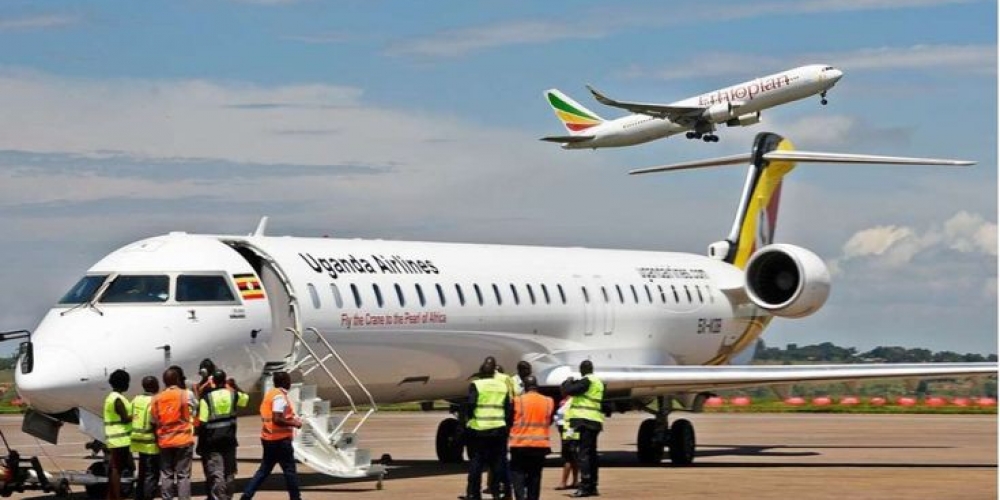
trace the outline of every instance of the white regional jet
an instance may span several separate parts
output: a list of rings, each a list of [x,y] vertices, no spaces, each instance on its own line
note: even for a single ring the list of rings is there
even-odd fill
[[[684,132],[688,139],[701,139],[707,142],[717,142],[716,127],[722,124],[732,127],[754,125],[760,121],[762,110],[819,94],[823,105],[827,104],[826,94],[842,77],[843,73],[834,67],[825,65],[807,65],[752,80],[669,104],[654,104],[612,100],[588,85],[590,92],[602,104],[627,110],[634,114],[612,120],[605,120],[556,89],[546,90],[545,97],[560,120],[571,135],[545,137],[540,140],[562,144],[563,149],[591,149],[637,145]]]
[[[726,388],[881,378],[933,378],[996,373],[996,363],[773,366],[733,365],[734,359],[744,359],[773,318],[800,318],[816,312],[826,302],[831,278],[822,259],[800,246],[773,243],[782,179],[798,162],[881,163],[957,165],[971,162],[797,152],[780,135],[761,133],[752,153],[644,171],[680,169],[730,164],[750,164],[744,189],[729,237],[712,245],[707,256],[674,252],[266,236],[263,223],[250,236],[172,233],[127,244],[96,263],[50,310],[22,348],[15,380],[18,392],[33,410],[26,428],[44,428],[45,415],[86,425],[89,413],[99,413],[113,369],[126,369],[135,381],[175,363],[194,374],[201,358],[210,357],[245,387],[262,388],[262,379],[277,369],[291,369],[305,384],[296,393],[307,423],[295,438],[296,455],[316,470],[343,477],[370,474],[373,466],[366,451],[354,448],[356,432],[370,413],[354,412],[358,399],[374,404],[448,399],[457,408],[465,399],[470,377],[489,354],[507,368],[528,360],[546,391],[554,391],[588,358],[606,384],[605,411],[648,410],[652,415],[638,430],[638,455],[643,462],[660,462],[667,447],[675,465],[693,462],[696,436],[689,420],[668,418],[677,405],[696,412],[711,391]],[[441,461],[459,461],[462,455],[459,420],[448,417],[439,426],[436,443]],[[329,415],[330,406],[351,408],[350,421]]]

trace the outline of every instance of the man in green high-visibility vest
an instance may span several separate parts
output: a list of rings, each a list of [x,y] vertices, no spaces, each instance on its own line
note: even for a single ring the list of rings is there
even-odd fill
[[[584,360],[580,365],[581,379],[565,384],[566,394],[572,397],[567,417],[571,428],[579,433],[578,458],[581,479],[579,489],[570,496],[574,497],[598,496],[598,471],[597,438],[603,427],[604,415],[601,408],[604,392],[604,383],[593,374],[594,369],[591,360]]]
[[[502,380],[495,378],[496,364],[489,357],[482,365],[476,379],[469,386],[467,437],[466,442],[469,450],[470,460],[466,494],[458,497],[463,500],[480,500],[483,468],[488,467],[493,477],[502,477],[502,460],[512,416],[511,403],[508,385]],[[499,498],[500,493],[495,485],[490,485],[491,493],[494,498]]]
[[[130,377],[126,371],[118,369],[111,373],[108,380],[112,390],[105,399],[103,410],[103,415],[105,442],[110,459],[107,495],[108,500],[119,500],[121,496],[121,482],[122,470],[131,469],[131,456],[130,451],[131,437],[131,402],[123,395],[129,389]]]
[[[133,488],[135,500],[151,500],[157,496],[160,475],[159,456],[159,449],[156,443],[156,436],[152,424],[150,411],[152,399],[159,391],[159,382],[154,376],[147,376],[142,379],[143,394],[137,395],[132,402],[132,418],[131,451],[138,453],[138,470],[133,483]]]

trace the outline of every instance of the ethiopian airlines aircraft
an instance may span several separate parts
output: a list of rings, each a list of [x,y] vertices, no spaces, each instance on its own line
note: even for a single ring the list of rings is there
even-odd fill
[[[267,236],[264,222],[250,235],[163,234],[126,245],[97,262],[52,308],[22,346],[16,376],[17,391],[32,407],[25,428],[57,430],[56,419],[81,423],[87,432],[100,433],[92,414],[100,412],[109,373],[121,367],[136,381],[175,364],[194,374],[201,358],[210,357],[246,388],[261,390],[270,372],[289,369],[303,383],[294,391],[307,425],[295,435],[295,455],[315,469],[341,477],[373,473],[369,453],[355,448],[356,433],[369,415],[357,406],[414,401],[448,400],[457,408],[465,401],[469,378],[487,355],[510,369],[523,359],[530,362],[545,391],[554,391],[588,358],[606,384],[605,411],[645,410],[654,415],[638,428],[638,456],[645,462],[660,462],[666,447],[674,464],[690,464],[695,454],[695,431],[687,419],[667,420],[678,405],[697,412],[710,392],[724,388],[877,378],[923,378],[996,373],[996,364],[955,364],[752,366],[731,364],[749,358],[756,341],[773,318],[801,318],[821,309],[830,291],[830,275],[822,259],[803,247],[774,243],[782,179],[799,162],[870,163],[958,165],[971,162],[799,152],[780,136],[762,132],[749,154],[644,170],[635,173],[734,164],[750,164],[729,237],[710,246],[708,256],[673,252]],[[439,426],[435,445],[441,461],[462,460],[461,421],[447,417]],[[330,407],[349,407],[346,416],[330,414]]]
[[[717,125],[738,126],[749,126],[760,122],[762,110],[819,94],[823,105],[827,104],[826,94],[842,77],[842,72],[832,66],[818,65],[807,65],[749,81],[669,104],[654,104],[618,101],[609,98],[588,86],[595,99],[606,105],[627,110],[634,114],[613,120],[605,120],[556,89],[546,90],[545,95],[557,116],[571,135],[545,137],[540,140],[561,143],[564,149],[591,149],[636,145],[685,132],[688,139],[701,139],[707,142],[718,142],[718,136],[714,134]]]

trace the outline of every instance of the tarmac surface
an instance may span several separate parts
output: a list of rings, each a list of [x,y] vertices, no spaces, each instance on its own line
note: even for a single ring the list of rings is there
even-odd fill
[[[697,457],[691,467],[641,466],[634,461],[635,435],[643,416],[637,414],[617,415],[608,420],[599,441],[601,468],[599,489],[603,498],[714,498],[794,499],[809,498],[896,499],[997,499],[997,415],[708,414],[680,415],[694,422],[698,438]],[[374,415],[360,432],[361,446],[371,449],[373,458],[388,452],[394,459],[380,491],[375,480],[337,480],[298,465],[304,500],[334,497],[356,499],[454,499],[465,491],[466,465],[441,465],[435,458],[434,437],[437,424],[448,415],[436,412],[387,412]],[[84,470],[87,466],[86,437],[73,426],[64,427],[58,445],[43,444],[20,432],[20,416],[0,416],[0,426],[10,444],[24,455],[38,455],[46,469]],[[239,490],[255,472],[260,455],[258,418],[244,416],[240,421],[239,469],[236,484]],[[557,453],[552,455],[544,472],[542,498],[566,498],[565,492],[555,491],[561,468]],[[255,498],[267,500],[288,499],[278,467]],[[203,476],[197,459],[193,470],[195,498],[204,496]],[[28,491],[14,498],[52,498],[51,494]],[[82,487],[74,486],[72,498],[86,498]]]

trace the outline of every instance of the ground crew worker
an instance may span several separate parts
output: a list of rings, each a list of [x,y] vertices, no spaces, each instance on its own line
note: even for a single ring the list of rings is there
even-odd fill
[[[111,500],[119,500],[121,496],[121,482],[122,470],[131,469],[131,456],[130,452],[131,436],[131,404],[123,394],[129,389],[130,377],[126,371],[118,369],[111,373],[109,380],[112,390],[105,399],[103,410],[103,416],[105,439],[105,444],[110,458],[108,480],[107,498]]]
[[[193,433],[192,418],[193,412],[190,401],[190,391],[182,386],[182,372],[172,366],[163,373],[163,381],[166,388],[152,399],[151,418],[154,425],[161,459],[161,493],[163,500],[172,500],[175,496],[181,500],[189,500],[191,496],[191,464],[193,453]]]
[[[199,372],[200,380],[194,387],[195,394],[197,398],[200,398],[202,394],[209,392],[212,388],[216,387],[213,383],[213,375],[216,370],[216,366],[212,360],[208,358],[204,358],[199,365]]]
[[[504,454],[510,420],[512,416],[508,387],[503,381],[495,377],[496,365],[488,357],[482,365],[476,379],[470,384],[468,402],[467,440],[470,456],[470,466],[467,481],[466,494],[458,497],[467,500],[481,500],[481,477],[484,468],[488,468],[494,477],[503,477],[501,458]],[[494,498],[500,497],[497,486],[490,484],[490,492]]]
[[[237,427],[237,408],[246,406],[249,399],[248,395],[226,386],[226,372],[216,369],[211,378],[211,388],[201,396],[199,414],[200,425],[198,445],[206,480],[207,497],[211,500],[229,500],[231,495],[230,490],[236,467]]]
[[[490,472],[487,473],[488,488],[483,490],[484,493],[489,492],[491,488],[502,492],[504,498],[509,498],[512,494],[512,487],[510,467],[508,452],[507,440],[505,437],[503,445],[503,451],[501,455],[501,469],[502,473],[499,477],[495,476]],[[513,376],[507,374],[501,364],[496,366],[495,377],[503,382],[507,386],[509,400],[512,405],[514,399],[518,393],[517,382]],[[491,356],[485,360],[492,360],[495,364],[495,359]],[[509,425],[506,430],[509,432]]]
[[[130,450],[138,454],[138,470],[133,483],[133,490],[135,494],[135,500],[152,500],[156,495],[160,477],[159,449],[156,443],[156,438],[151,419],[151,405],[153,396],[159,391],[159,384],[156,378],[152,376],[147,376],[142,379],[142,386],[145,393],[136,396],[132,402],[132,429]]]
[[[579,433],[572,429],[567,415],[571,404],[571,398],[565,395],[565,384],[571,383],[572,377],[565,382],[561,392],[563,398],[553,418],[561,437],[561,445],[560,454],[563,461],[562,473],[560,483],[556,490],[578,489],[579,471],[577,463],[577,453],[579,437]]]
[[[287,395],[292,380],[287,372],[279,371],[272,376],[274,388],[267,392],[260,407],[262,422],[261,440],[263,449],[263,456],[260,466],[242,494],[241,500],[249,500],[271,472],[276,463],[281,466],[290,500],[301,500],[292,442],[295,428],[301,428],[301,422],[295,415]]]
[[[555,404],[552,399],[539,393],[537,379],[531,375],[526,375],[521,378],[524,384],[525,393],[514,400],[514,415],[509,438],[510,460],[514,495],[517,500],[538,500],[540,496],[541,477],[545,459],[550,451],[549,433]]]
[[[525,390],[523,381],[525,377],[532,375],[532,368],[530,363],[522,360],[517,363],[517,375],[513,377],[514,387],[514,397],[519,396],[523,394]]]
[[[566,393],[572,397],[569,412],[570,427],[579,433],[578,458],[581,478],[580,488],[570,496],[574,497],[598,496],[598,471],[597,438],[602,429],[604,416],[601,410],[605,385],[593,373],[593,366],[591,360],[584,360],[580,365],[581,379],[566,384]]]

